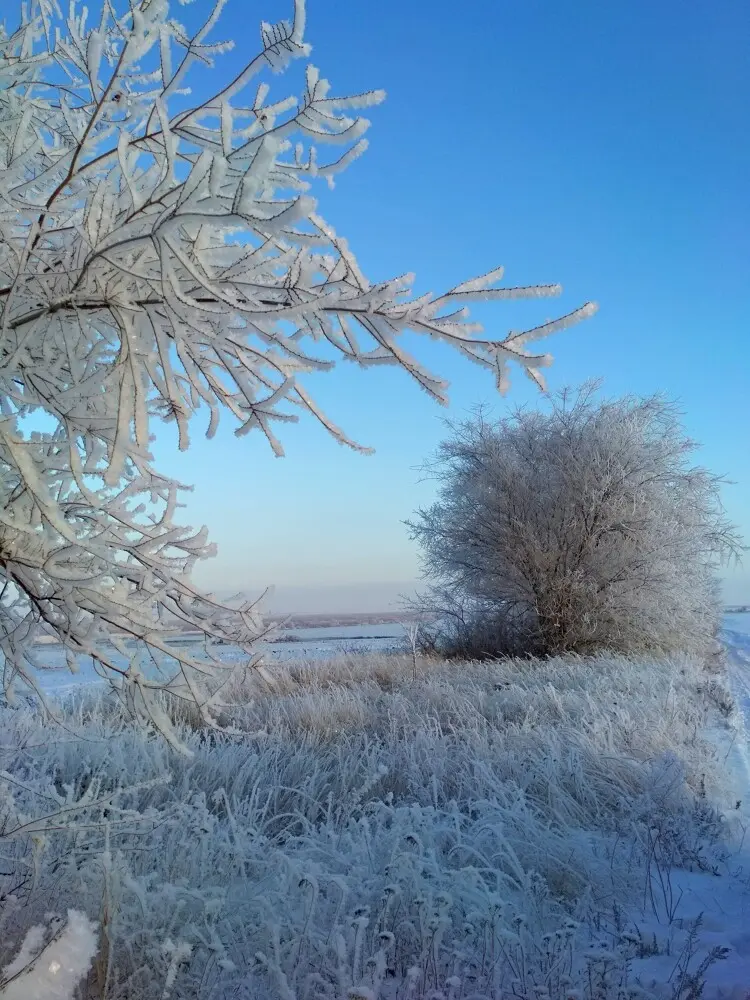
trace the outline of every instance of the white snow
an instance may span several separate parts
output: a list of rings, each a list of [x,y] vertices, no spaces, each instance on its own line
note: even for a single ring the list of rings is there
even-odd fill
[[[668,983],[675,987],[679,980],[680,949],[686,942],[685,926],[700,917],[699,950],[689,967],[694,969],[712,948],[729,948],[727,955],[709,968],[705,974],[704,1000],[747,1000],[750,995],[750,836],[744,836],[750,821],[750,677],[750,614],[726,615],[723,637],[731,688],[738,707],[730,731],[711,733],[723,758],[726,774],[729,812],[734,848],[719,875],[675,869],[670,876],[674,898],[679,899],[673,928],[653,920],[640,923],[642,931],[669,946],[669,952],[634,962],[634,971],[641,975],[644,986]],[[679,992],[674,995],[680,998],[693,994]],[[735,795],[735,809],[731,809],[731,798]]]
[[[74,995],[74,991],[89,968],[98,947],[98,937],[96,928],[86,915],[72,909],[67,913],[67,922],[44,947],[44,929],[39,926],[32,927],[27,933],[23,943],[14,961],[5,967],[0,974],[0,994],[3,1000],[70,1000]]]

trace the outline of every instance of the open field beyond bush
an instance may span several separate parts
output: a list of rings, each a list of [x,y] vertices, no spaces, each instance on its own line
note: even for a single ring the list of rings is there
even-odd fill
[[[130,727],[115,703],[91,690],[66,703],[63,728],[54,728],[26,707],[0,709],[2,786],[1,966],[14,955],[25,931],[51,911],[84,910],[100,927],[100,952],[83,996],[119,998],[427,998],[699,997],[698,982],[708,980],[705,996],[741,997],[750,977],[750,944],[741,927],[746,900],[737,841],[741,814],[725,757],[736,744],[738,717],[722,677],[689,657],[643,663],[612,657],[476,664],[418,662],[416,673],[410,657],[371,655],[313,665],[275,665],[275,690],[259,685],[242,692],[248,704],[227,706],[221,720],[234,733],[210,734],[184,718],[179,731],[192,756],[178,756],[163,741]]]

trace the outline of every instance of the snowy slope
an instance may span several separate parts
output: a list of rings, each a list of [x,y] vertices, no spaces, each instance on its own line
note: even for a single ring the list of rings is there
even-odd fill
[[[706,973],[704,1000],[750,1000],[750,830],[744,835],[750,824],[750,684],[750,614],[727,616],[723,635],[730,683],[738,708],[729,731],[714,734],[726,767],[729,798],[736,796],[736,808],[728,810],[733,833],[734,851],[727,859],[720,875],[698,872],[673,871],[672,876],[673,897],[679,900],[674,927],[665,928],[664,923],[652,923],[643,929],[668,945],[669,953],[634,962],[634,968],[644,986],[669,983],[674,989],[679,979],[680,949],[685,947],[686,937],[683,928],[700,916],[700,947],[689,966],[694,970],[712,948],[728,949],[726,956],[711,966]],[[692,997],[691,993],[675,992],[677,998]]]
[[[743,713],[749,732],[750,730],[750,613],[727,615],[725,619],[725,629],[723,637],[728,651],[733,690]]]

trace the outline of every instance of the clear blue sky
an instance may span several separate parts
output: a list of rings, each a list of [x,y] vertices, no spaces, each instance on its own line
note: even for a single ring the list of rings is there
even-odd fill
[[[385,87],[389,99],[371,112],[370,151],[339,178],[335,192],[319,189],[320,209],[348,240],[371,279],[416,271],[419,290],[440,290],[501,263],[509,283],[562,282],[565,296],[553,306],[530,303],[511,313],[500,303],[480,315],[491,333],[499,335],[520,321],[535,322],[594,298],[600,304],[599,316],[548,341],[556,361],[548,376],[553,389],[601,376],[606,394],[663,390],[682,402],[689,432],[703,444],[700,461],[737,482],[724,492],[728,511],[750,537],[750,192],[750,6],[743,0],[700,5],[692,0],[579,1],[574,4],[475,0],[462,4],[308,0],[308,32],[313,61],[340,94]],[[308,385],[345,431],[378,451],[369,459],[343,449],[310,422],[285,430],[286,460],[273,460],[260,438],[234,438],[228,421],[216,440],[206,443],[197,424],[192,452],[175,458],[168,434],[157,442],[159,461],[196,487],[187,504],[187,521],[208,524],[220,556],[197,571],[198,582],[222,590],[276,583],[285,608],[379,606],[418,577],[418,558],[401,522],[432,496],[414,468],[436,447],[446,414],[397,371],[348,369],[309,378]],[[452,381],[452,415],[459,416],[478,402],[492,403],[495,413],[534,394],[519,371],[507,402],[497,398],[487,374],[426,342],[414,349]],[[223,61],[227,69],[256,47],[257,21],[286,16],[292,0],[230,0],[218,36],[235,38],[239,50]],[[746,569],[731,579],[728,600],[750,599],[750,575]],[[273,80],[279,96],[288,93],[291,77]]]

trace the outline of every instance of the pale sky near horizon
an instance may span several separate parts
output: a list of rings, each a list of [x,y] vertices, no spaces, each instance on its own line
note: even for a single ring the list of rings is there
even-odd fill
[[[562,282],[565,294],[558,302],[485,307],[480,314],[492,336],[562,313],[592,298],[601,306],[597,317],[548,341],[556,362],[548,374],[552,390],[600,376],[605,395],[663,391],[680,401],[689,433],[702,443],[699,460],[737,483],[723,491],[729,514],[750,538],[750,404],[747,387],[750,364],[750,136],[750,7],[742,0],[707,6],[681,0],[511,4],[501,0],[472,0],[471,4],[336,3],[308,0],[308,34],[314,62],[339,94],[384,87],[389,99],[371,112],[370,151],[337,180],[336,190],[316,189],[321,211],[348,240],[366,274],[374,280],[414,270],[419,291],[444,289],[502,263],[509,284]],[[276,461],[259,435],[236,439],[228,420],[210,443],[195,422],[193,449],[177,456],[171,430],[158,435],[157,463],[194,487],[183,519],[208,526],[220,553],[195,573],[199,584],[222,592],[276,585],[278,610],[377,610],[414,585],[419,559],[402,522],[433,495],[416,468],[440,441],[443,416],[460,417],[481,401],[497,413],[534,398],[534,389],[517,370],[508,399],[496,397],[489,375],[440,346],[415,341],[409,348],[452,383],[452,410],[442,411],[399,371],[348,369],[310,377],[305,384],[348,434],[378,450],[369,458],[343,449],[308,420],[281,430],[288,457]],[[234,37],[240,50],[218,63],[228,73],[257,42],[257,22],[287,15],[292,0],[229,0],[217,37]],[[750,602],[749,567],[731,575],[726,600]],[[278,97],[291,90],[284,76],[271,80]]]

